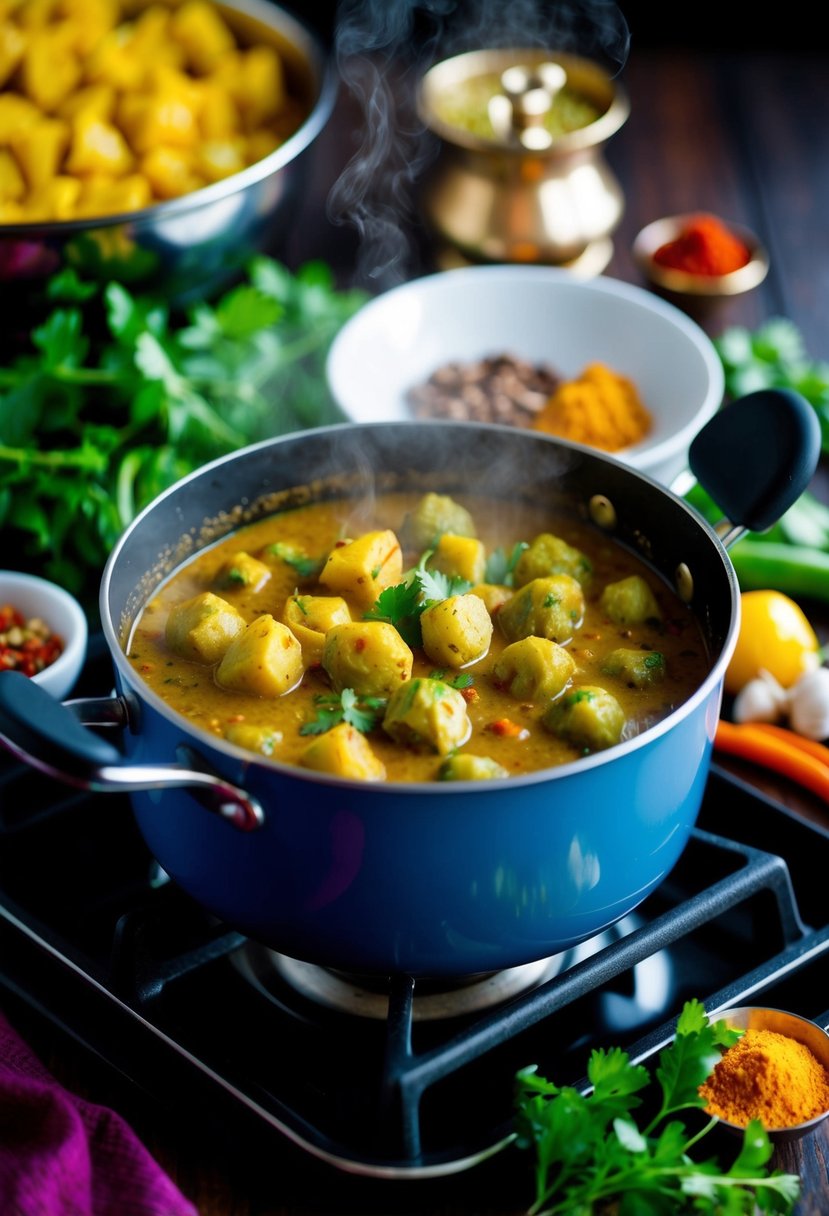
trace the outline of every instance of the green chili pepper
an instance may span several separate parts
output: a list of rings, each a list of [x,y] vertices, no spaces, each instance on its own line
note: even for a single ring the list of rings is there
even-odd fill
[[[757,540],[753,537],[736,544],[729,552],[742,590],[774,588],[796,600],[800,597],[821,600],[829,602],[829,552],[782,542]]]

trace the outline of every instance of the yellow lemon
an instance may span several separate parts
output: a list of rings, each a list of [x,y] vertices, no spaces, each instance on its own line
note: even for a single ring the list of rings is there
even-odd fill
[[[741,593],[741,622],[737,644],[725,674],[725,690],[734,695],[750,680],[758,676],[761,669],[767,670],[785,688],[790,687],[806,672],[818,665],[819,641],[809,621],[799,605],[783,593],[773,590],[755,590]]]

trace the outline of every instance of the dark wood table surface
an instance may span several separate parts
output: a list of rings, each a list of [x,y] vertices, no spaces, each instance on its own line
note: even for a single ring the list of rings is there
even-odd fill
[[[606,274],[635,283],[642,282],[630,254],[631,239],[642,225],[664,214],[705,208],[757,230],[771,253],[771,269],[766,281],[751,293],[720,303],[697,319],[713,337],[733,323],[752,327],[773,316],[787,316],[799,326],[811,356],[829,361],[829,145],[827,57],[807,52],[718,53],[656,49],[637,51],[635,41],[622,77],[631,99],[631,118],[607,146],[607,156],[622,185],[627,203]],[[410,1183],[403,1199],[345,1177],[330,1179],[316,1162],[275,1154],[252,1170],[176,1112],[160,1110],[81,1052],[25,1018],[16,1023],[63,1082],[91,1099],[114,1107],[125,1116],[203,1216],[297,1216],[302,1213],[447,1213],[521,1212],[528,1201],[528,1190],[516,1195],[487,1167],[439,1184]],[[327,208],[331,187],[362,141],[362,113],[344,90],[331,121],[312,151],[310,183],[302,214],[283,251],[289,266],[318,256],[332,263],[343,286],[357,282],[360,241],[354,225],[335,223]],[[805,1185],[797,1216],[829,1213],[829,1123],[822,1129],[805,1141],[778,1149],[774,1164],[801,1175]],[[772,793],[792,809],[829,829],[829,807],[784,781],[730,762],[727,766]],[[410,229],[417,258],[403,268],[407,275],[433,270],[415,209]],[[829,638],[827,604],[807,605],[822,638]],[[827,471],[821,467],[814,489],[829,502]],[[829,991],[817,999],[829,1008]]]

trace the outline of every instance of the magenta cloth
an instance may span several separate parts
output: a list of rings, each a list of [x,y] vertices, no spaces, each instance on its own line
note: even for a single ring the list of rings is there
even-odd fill
[[[0,1013],[0,1213],[4,1216],[198,1216],[195,1207],[183,1196],[123,1119],[111,1110],[79,1098],[58,1083]]]

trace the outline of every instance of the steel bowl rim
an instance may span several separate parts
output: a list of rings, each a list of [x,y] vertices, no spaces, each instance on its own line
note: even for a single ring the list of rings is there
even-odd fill
[[[25,222],[0,224],[0,242],[9,238],[36,240],[124,226],[140,229],[202,209],[242,192],[293,162],[310,145],[327,123],[333,108],[338,86],[335,66],[325,54],[321,40],[294,14],[267,0],[215,0],[219,6],[243,13],[284,35],[304,57],[315,78],[317,96],[306,118],[292,135],[269,154],[235,174],[175,198],[154,203],[134,211],[59,221]]]

